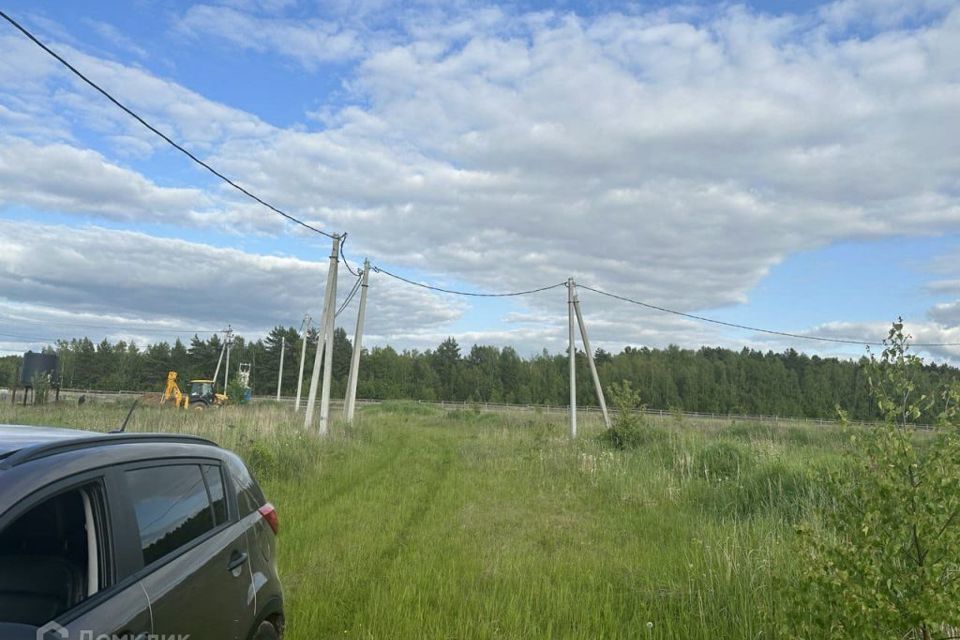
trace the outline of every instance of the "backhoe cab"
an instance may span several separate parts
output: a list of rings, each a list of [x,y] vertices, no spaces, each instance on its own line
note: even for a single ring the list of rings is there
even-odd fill
[[[191,381],[191,386],[189,396],[189,407],[195,409],[204,409],[211,406],[222,406],[228,399],[226,394],[216,393],[214,389],[214,381],[207,379],[196,379]]]

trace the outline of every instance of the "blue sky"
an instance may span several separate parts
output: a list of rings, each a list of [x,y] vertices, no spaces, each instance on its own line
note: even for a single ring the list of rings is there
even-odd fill
[[[118,97],[203,158],[277,205],[326,229],[348,232],[347,254],[355,263],[365,258],[405,276],[456,288],[496,291],[532,288],[574,277],[586,284],[670,308],[733,322],[824,337],[879,339],[898,314],[922,342],[960,342],[960,280],[954,267],[960,225],[960,123],[960,8],[956,2],[859,0],[812,3],[418,3],[257,0],[163,3],[141,2],[53,3],[8,2],[4,9]],[[329,241],[300,232],[220,184],[74,79],[4,23],[0,38],[0,330],[0,351],[15,352],[41,345],[34,337],[90,335],[142,342],[175,336],[175,331],[231,324],[250,335],[319,312]],[[563,349],[566,293],[559,289],[516,301],[459,299],[421,290],[374,274],[368,342],[428,349],[450,334],[466,343],[510,344],[524,353]],[[773,348],[856,356],[862,349],[756,335],[646,311],[585,292],[582,296],[594,343],[615,351],[628,344]],[[930,355],[953,358],[955,347],[929,349]],[[341,294],[352,284],[342,272]]]

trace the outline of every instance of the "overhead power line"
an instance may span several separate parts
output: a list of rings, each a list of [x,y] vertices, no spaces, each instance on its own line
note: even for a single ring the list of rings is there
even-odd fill
[[[717,325],[796,339],[829,343],[871,346],[885,346],[882,341],[823,337],[768,329],[724,321],[704,316],[684,312],[644,302],[577,283],[577,287],[608,297],[661,312]],[[391,272],[378,266],[371,266],[373,270],[414,286],[449,294],[474,297],[511,297],[527,295],[566,286],[566,281],[555,284],[528,290],[503,293],[484,293],[453,290],[414,281]],[[912,347],[943,347],[960,346],[960,343],[912,343]]]
[[[343,249],[348,234],[331,233],[315,227],[269,203],[235,182],[170,138],[89,78],[5,12],[0,11],[0,16],[71,72],[153,133],[197,164],[249,198],[291,222],[316,233],[332,239],[340,239],[340,257],[349,272],[357,278],[357,282],[335,315],[340,314],[352,300],[359,288],[360,272],[350,266]],[[767,329],[719,320],[655,305],[580,284],[580,288],[608,297],[661,312],[717,325],[795,339],[841,344],[883,346],[883,342],[817,336]],[[413,286],[446,294],[482,298],[500,298],[524,296],[566,286],[566,281],[533,289],[499,293],[487,293],[455,290],[414,281],[377,266],[371,266],[373,270]],[[129,330],[143,333],[217,333],[217,330]],[[960,343],[912,343],[913,347],[937,347],[960,346]],[[34,340],[57,340],[52,338],[35,338],[13,334],[0,333],[1,336]],[[78,322],[69,326],[84,326]],[[101,326],[101,328],[117,329],[113,327]]]
[[[358,270],[355,271],[350,265],[348,261],[344,252],[344,246],[348,238],[348,233],[343,233],[340,241],[339,248],[340,256],[345,266],[350,274],[358,278],[362,275]]]
[[[519,291],[500,293],[491,293],[473,292],[454,290],[418,282],[409,279],[391,272],[379,266],[370,266],[375,272],[381,273],[411,285],[431,290],[449,294],[472,297],[486,297],[490,298],[507,297],[514,297],[527,295],[566,286],[566,281],[533,289]]]
[[[362,278],[359,274],[351,290],[344,301],[339,308],[335,313],[335,317],[338,317],[341,313],[352,301],[356,294],[359,290],[362,282]]]
[[[683,312],[644,302],[608,292],[585,285],[577,283],[577,288],[588,290],[601,295],[654,310],[703,322],[739,329],[797,339],[833,343],[872,346],[885,346],[883,342],[816,336],[767,329],[729,322],[689,313]],[[960,343],[910,343],[914,347],[931,347],[960,346]]]
[[[336,235],[313,226],[257,196],[222,173],[170,138],[89,78],[6,13],[0,10],[0,16],[7,21],[48,54],[54,58],[79,78],[145,127],[193,161],[238,191],[291,222],[309,230],[332,239]]]

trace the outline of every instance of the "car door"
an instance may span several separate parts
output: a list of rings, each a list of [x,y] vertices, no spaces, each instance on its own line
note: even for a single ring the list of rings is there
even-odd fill
[[[116,544],[119,524],[114,517],[108,498],[111,479],[109,469],[71,477],[52,484],[22,500],[0,519],[0,559],[21,566],[19,575],[5,577],[23,581],[24,597],[32,590],[35,606],[38,588],[41,592],[48,586],[39,584],[43,571],[55,567],[62,573],[67,565],[73,565],[72,573],[79,572],[81,594],[71,598],[69,607],[58,612],[53,620],[30,620],[29,624],[39,627],[35,638],[127,637],[132,639],[146,637],[153,631],[149,605],[143,586],[133,577],[125,577],[117,563],[118,551]],[[75,524],[62,508],[71,502],[77,515]],[[30,603],[30,597],[25,597],[23,602]],[[75,560],[79,554],[84,561]],[[23,532],[16,531],[21,524]]]
[[[140,541],[143,567],[141,580],[151,606],[154,635],[187,635],[205,640],[246,640],[253,623],[254,599],[246,537],[232,514],[219,462],[176,460],[124,468],[124,476],[132,520]]]
[[[65,638],[122,638],[132,640],[145,640],[152,637],[152,625],[149,609],[149,603],[142,585],[137,581],[133,581],[96,601],[90,602],[88,606],[69,613],[55,623],[65,631],[59,631],[54,625],[46,637],[54,639]]]

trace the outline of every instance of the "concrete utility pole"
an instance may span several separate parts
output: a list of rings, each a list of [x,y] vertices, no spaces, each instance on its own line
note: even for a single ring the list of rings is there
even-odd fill
[[[569,410],[571,437],[575,438],[577,434],[576,395],[576,364],[575,360],[574,297],[574,282],[573,278],[569,278],[567,283],[568,293],[568,329],[570,405]]]
[[[303,323],[302,348],[299,367],[298,382],[296,396],[295,411],[299,411],[301,404],[301,395],[304,371],[304,367],[306,355],[307,342],[310,326],[311,318],[309,315],[305,315]]]
[[[340,237],[339,235],[333,237],[324,300],[324,308],[320,327],[324,327],[324,332],[319,338],[311,377],[311,381],[304,421],[304,427],[308,429],[312,427],[321,367],[323,362],[324,348],[326,340],[326,328],[331,324],[336,302],[335,293]],[[326,424],[323,420],[319,426],[320,435],[326,435]]]
[[[324,358],[323,381],[321,396],[320,411],[318,428],[321,434],[327,434],[328,425],[332,379],[333,351],[337,298],[336,300],[338,261],[335,256],[331,266],[334,274],[330,300],[330,306],[327,313],[324,336],[326,340]]]
[[[280,360],[278,374],[277,392],[276,399],[279,403],[281,396],[282,378],[283,370],[283,366],[285,347],[285,336],[282,336],[281,348],[280,353]]]
[[[361,294],[353,347],[351,363],[348,379],[344,410],[344,418],[347,423],[353,423],[360,358],[362,346],[362,336],[363,332],[370,266],[369,261],[365,259],[361,283]]]
[[[232,326],[228,325],[226,342],[225,349],[226,347],[226,360],[224,374],[224,392],[225,394],[228,385],[230,365],[230,357],[232,348],[233,336]]]
[[[214,388],[218,378],[224,354],[226,350],[226,341],[224,341],[223,345],[222,345],[214,375],[212,379],[214,383]]]
[[[574,286],[573,302],[577,320],[580,330],[582,340],[587,356],[594,385],[606,428],[610,429],[611,425],[603,391],[600,382],[586,328],[583,320],[578,293]]]

